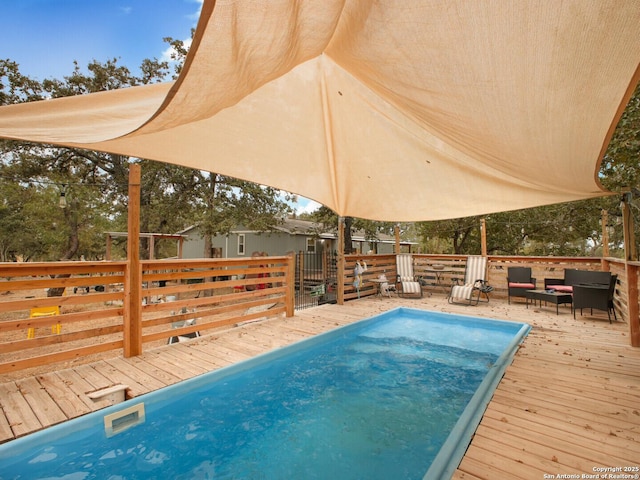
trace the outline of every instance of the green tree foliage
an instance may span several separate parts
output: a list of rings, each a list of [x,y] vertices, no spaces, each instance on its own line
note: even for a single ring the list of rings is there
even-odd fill
[[[153,161],[78,149],[65,149],[5,140],[0,142],[0,259],[50,260],[78,258],[97,259],[104,255],[104,231],[126,231],[127,191],[129,164],[134,161],[142,163],[141,229],[146,232],[173,233],[197,223],[207,238],[228,232],[238,224],[257,230],[270,230],[290,211],[277,190],[219,175]],[[602,251],[601,211],[609,211],[610,254],[622,257],[621,191],[633,191],[632,213],[638,218],[640,133],[640,87],[634,93],[616,129],[603,159],[600,174],[602,185],[616,194],[592,200],[486,215],[488,252],[494,254],[543,255],[599,255]],[[0,105],[5,105],[154,83],[178,76],[188,49],[182,41],[165,38],[172,49],[173,65],[153,59],[143,61],[136,76],[112,59],[104,63],[93,61],[84,73],[76,62],[73,72],[62,80],[49,79],[39,82],[21,74],[17,64],[8,59],[0,61]],[[420,222],[414,225],[400,225],[402,240],[421,238],[424,252],[468,254],[480,252],[480,216],[435,222]],[[345,252],[351,252],[351,232],[364,231],[366,240],[375,240],[380,233],[393,234],[394,223],[345,218]],[[322,225],[325,231],[336,231],[338,219],[334,212],[324,207],[308,216]],[[157,249],[159,256],[175,255],[175,244]],[[67,207],[61,210],[57,205],[63,187],[66,193]]]
[[[608,212],[608,222],[610,255],[620,257],[624,255],[622,238],[623,234],[620,204],[623,190],[634,193],[631,208],[635,221],[635,239],[640,238],[638,215],[640,211],[640,191],[638,183],[640,179],[640,87],[638,87],[631,98],[615,130],[602,161],[599,178],[604,187],[615,194],[594,199],[493,214],[486,216],[487,234],[487,249],[489,254],[520,255],[552,255],[585,256],[601,255],[603,235],[601,222],[603,209]],[[481,251],[480,241],[480,216],[433,222],[420,222],[415,226],[422,241],[423,252],[436,253],[477,254]]]
[[[200,222],[210,234],[225,233],[239,224],[260,230],[269,230],[290,211],[279,191],[230,178],[164,163],[98,152],[3,140],[0,144],[0,183],[4,200],[0,210],[0,253],[3,259],[54,260],[81,258],[94,259],[103,258],[105,250],[105,231],[127,231],[128,173],[131,162],[141,162],[141,231],[157,233],[174,233]],[[113,59],[103,63],[92,61],[84,72],[76,62],[72,74],[61,79],[46,79],[40,83],[21,74],[17,64],[9,60],[0,60],[0,101],[2,105],[117,89],[163,81],[171,72],[171,65],[154,59],[142,62],[139,77]],[[181,41],[166,39],[173,46],[175,64],[173,68],[174,75],[179,72],[187,50]],[[156,257],[175,256],[175,243],[156,245]],[[125,255],[126,240],[115,241],[112,251],[114,258]],[[59,195],[65,191],[66,208],[58,208]],[[149,246],[143,238],[142,255],[147,257]]]
[[[352,238],[354,232],[358,231],[363,233],[365,240],[372,242],[378,240],[380,234],[394,235],[395,223],[391,222],[381,222],[362,219],[351,217],[344,217],[345,228],[344,235],[344,253],[353,253]],[[306,215],[304,218],[316,222],[321,227],[317,233],[328,232],[337,232],[339,218],[337,214],[327,207],[323,206],[316,211]],[[408,233],[405,229],[401,227],[401,238],[408,239]]]

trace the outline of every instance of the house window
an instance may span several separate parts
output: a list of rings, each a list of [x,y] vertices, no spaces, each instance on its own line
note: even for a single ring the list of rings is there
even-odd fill
[[[307,238],[306,241],[306,251],[310,253],[315,253],[316,251],[316,242],[314,238]]]
[[[245,234],[238,234],[238,239],[237,254],[240,255],[245,255]]]

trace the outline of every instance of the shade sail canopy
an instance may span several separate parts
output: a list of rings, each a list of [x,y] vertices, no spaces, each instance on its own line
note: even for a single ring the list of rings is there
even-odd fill
[[[601,158],[617,121],[637,81],[640,58],[640,3],[636,0],[563,0],[512,1],[424,0],[299,0],[205,1],[196,34],[182,74],[177,82],[4,107],[0,108],[0,136],[147,158],[215,172],[287,190],[320,202],[341,215],[388,221],[436,220],[517,209],[606,195],[597,178]]]

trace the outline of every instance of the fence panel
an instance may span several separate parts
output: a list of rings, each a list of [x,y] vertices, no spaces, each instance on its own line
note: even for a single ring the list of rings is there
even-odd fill
[[[68,361],[98,353],[123,347],[123,312],[125,272],[126,262],[55,262],[51,263],[2,263],[0,280],[0,373],[28,368],[48,363]]]
[[[295,309],[297,310],[309,308],[327,303],[336,303],[337,258],[337,254],[333,252],[326,252],[314,253],[300,251],[295,256]]]
[[[124,305],[127,262],[49,262],[45,263],[0,263],[0,374],[58,362],[67,361],[124,348],[127,336]],[[143,272],[141,290],[141,318],[133,319],[141,328],[143,343],[170,343],[195,336],[202,332],[292,312],[290,263],[294,260],[287,257],[263,257],[243,259],[158,260],[140,262]]]
[[[143,277],[142,306],[143,343],[162,341],[171,343],[196,336],[205,331],[234,325],[253,320],[277,316],[286,312],[288,281],[286,274],[290,257],[260,257],[231,259],[142,261]]]
[[[371,281],[384,274],[387,278],[390,284],[394,284],[396,279],[396,266],[395,255],[387,254],[376,254],[360,255],[350,254],[345,256],[345,262],[344,277],[342,280],[344,284],[344,301],[375,295],[377,292],[377,285]],[[358,290],[354,285],[354,271],[357,259],[366,263],[366,270],[362,275],[362,284]]]

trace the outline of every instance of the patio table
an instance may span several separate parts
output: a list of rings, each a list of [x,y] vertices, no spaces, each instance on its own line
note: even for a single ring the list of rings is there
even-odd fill
[[[533,301],[535,307],[535,300],[540,301],[540,307],[543,301],[553,303],[556,305],[556,314],[559,315],[559,304],[572,304],[572,295],[569,293],[546,290],[526,290],[526,305],[528,309],[529,300]]]
[[[429,273],[433,273],[435,277],[435,283],[428,285],[435,288],[439,287],[443,289],[444,293],[448,293],[449,286],[445,285],[442,281],[442,273],[450,273],[454,270],[448,267],[440,268],[428,267],[424,267],[424,271]]]
[[[383,294],[382,288],[382,284],[386,283],[390,285],[391,287],[391,283],[387,280],[389,279],[383,279],[378,278],[374,279],[370,279],[367,281],[371,281],[376,287],[376,295],[380,298],[382,298]],[[384,293],[390,298],[391,298],[391,290],[389,287]]]

